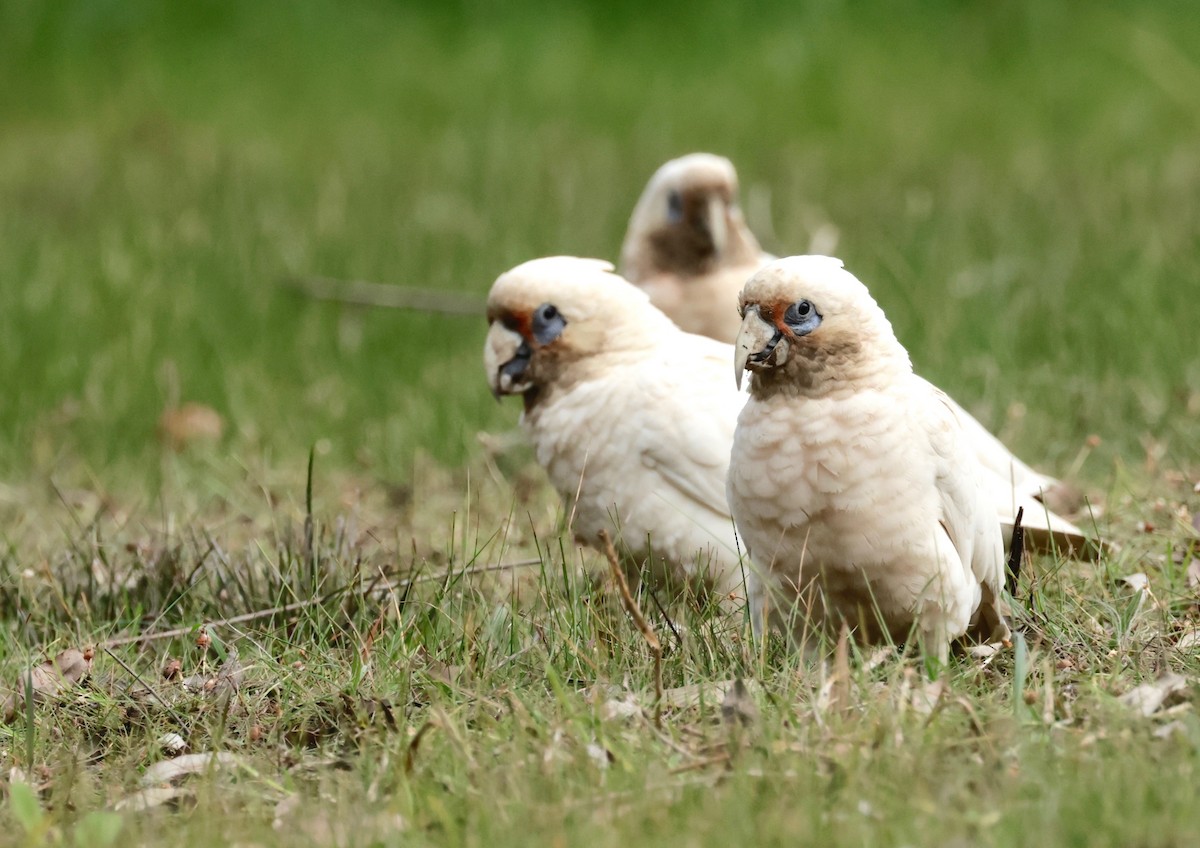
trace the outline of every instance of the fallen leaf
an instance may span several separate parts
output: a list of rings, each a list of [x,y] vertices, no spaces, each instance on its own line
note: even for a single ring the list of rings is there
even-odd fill
[[[430,679],[449,687],[454,688],[460,684],[460,677],[462,683],[468,683],[470,679],[469,669],[465,666],[460,664],[448,665],[432,658],[426,665],[425,671]]]
[[[722,718],[727,725],[734,726],[750,726],[756,722],[758,715],[758,710],[742,679],[737,677],[726,694],[721,706]]]
[[[607,721],[611,720],[628,718],[642,714],[642,707],[633,694],[627,692],[622,698],[610,698],[601,705],[600,712],[603,719]]]
[[[662,705],[665,709],[682,710],[700,706],[702,704],[720,704],[728,695],[738,681],[736,678],[726,680],[692,684],[663,690]],[[756,680],[741,681],[747,693],[755,696],[760,688]]]
[[[870,656],[862,663],[862,674],[868,674],[898,653],[894,646],[880,646],[874,650]]]
[[[978,667],[985,668],[989,666],[1003,650],[1003,643],[983,643],[985,644],[971,645],[966,647],[965,652],[967,655],[979,661]]]
[[[165,753],[172,755],[181,754],[187,747],[186,742],[180,734],[171,732],[160,735],[158,739],[158,743]]]
[[[307,837],[306,841],[321,845],[335,845],[361,841],[372,844],[382,844],[384,836],[392,837],[408,828],[408,823],[400,813],[379,812],[364,815],[350,821],[342,817],[331,817],[329,805],[319,803],[312,803],[313,799],[297,793],[287,796],[276,805],[272,825],[274,830],[288,833],[293,838],[288,842],[294,842],[297,834]]]
[[[1200,589],[1200,558],[1193,558],[1189,563],[1186,574],[1189,588],[1195,590]]]
[[[31,688],[34,704],[41,703],[71,686],[78,685],[90,671],[94,650],[90,647],[83,650],[73,649],[64,650],[54,658],[30,669],[19,677],[13,691],[4,703],[4,723],[11,723],[24,708],[26,688]]]
[[[1168,699],[1186,689],[1188,684],[1186,678],[1173,672],[1168,672],[1153,682],[1140,685],[1120,696],[1119,701],[1141,715],[1148,717],[1160,709]]]
[[[199,674],[190,676],[182,681],[183,687],[191,691],[214,695],[236,692],[240,686],[243,670],[236,649],[231,648],[225,661],[215,675],[207,674]]]
[[[172,804],[181,798],[190,797],[191,793],[184,789],[173,786],[152,786],[140,790],[116,802],[113,808],[115,811],[144,812],[168,804]]]
[[[1156,729],[1153,733],[1154,737],[1159,739],[1168,740],[1174,736],[1178,735],[1187,736],[1187,729],[1185,724],[1178,720],[1174,720]]]
[[[180,451],[192,444],[205,441],[212,442],[219,440],[224,430],[224,422],[220,415],[212,408],[202,404],[189,402],[177,408],[168,408],[162,414],[158,423],[159,437],[167,446],[176,451]]]
[[[249,771],[253,771],[243,757],[227,752],[206,752],[180,756],[173,759],[160,761],[149,767],[143,775],[140,782],[142,786],[146,787],[173,783],[191,775],[206,773],[211,770],[240,768]]]
[[[1200,644],[1200,630],[1190,630],[1178,639],[1175,645],[1176,649],[1182,651],[1194,648]]]
[[[915,714],[925,716],[931,715],[946,693],[946,685],[944,681],[940,680],[921,682],[913,686],[910,697],[910,706]]]
[[[1149,590],[1149,577],[1144,573],[1138,572],[1121,578],[1121,581],[1135,591],[1144,592]]]
[[[611,763],[615,761],[615,758],[610,751],[603,747],[594,743],[589,743],[586,747],[586,752],[590,760],[601,770],[607,769]]]

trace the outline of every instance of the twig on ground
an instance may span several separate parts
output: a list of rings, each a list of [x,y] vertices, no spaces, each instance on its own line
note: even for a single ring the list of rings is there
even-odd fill
[[[1024,548],[1024,537],[1025,533],[1022,523],[1024,508],[1019,506],[1013,525],[1009,557],[1007,565],[1007,589],[1011,597],[1016,598]]]
[[[728,766],[732,760],[732,756],[728,751],[702,759],[696,760],[692,762],[670,769],[668,773],[673,776],[693,771],[701,770],[716,765],[724,765]]]
[[[623,605],[646,641],[654,658],[655,690],[655,707],[654,722],[656,728],[661,728],[661,716],[663,695],[662,674],[662,648],[652,625],[646,620],[630,591],[611,539],[607,531],[601,529],[599,536],[604,546],[606,555],[620,594]]]
[[[676,641],[676,649],[682,649],[683,645],[682,638],[671,618],[666,611],[656,593],[652,591],[649,594],[659,613],[663,618]]]
[[[191,634],[201,626],[218,627],[237,624],[269,617],[294,613],[313,606],[317,606],[327,602],[337,595],[348,592],[348,589],[339,589],[320,597],[298,601],[288,604],[250,612],[227,618],[204,622],[194,625],[132,636],[114,638],[100,642],[98,646],[106,649],[129,644],[136,644]],[[539,557],[507,563],[501,563],[475,568],[422,575],[385,584],[374,583],[365,594],[377,592],[393,592],[397,589],[434,580],[530,567],[542,563]]]
[[[368,307],[402,309],[431,313],[480,317],[485,313],[486,303],[474,295],[375,283],[356,280],[342,280],[318,276],[308,277],[289,277],[281,280],[280,284],[296,293],[318,300],[339,302]]]
[[[156,690],[143,680],[139,674],[106,646],[102,646],[105,653],[123,669],[153,697],[168,713],[174,720],[180,730],[184,729],[185,725],[181,717],[159,694]]]

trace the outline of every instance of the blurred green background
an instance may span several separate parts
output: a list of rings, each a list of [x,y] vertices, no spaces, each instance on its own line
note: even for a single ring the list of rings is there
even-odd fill
[[[326,439],[331,464],[404,481],[419,450],[456,465],[469,457],[477,430],[511,427],[518,405],[495,405],[479,368],[484,320],[363,310],[300,299],[276,285],[287,274],[319,274],[482,294],[503,269],[539,254],[568,253],[615,258],[629,213],[648,176],[666,159],[698,149],[729,155],[741,172],[747,218],[771,252],[804,253],[816,232],[838,232],[837,252],[876,293],[921,372],[950,391],[1029,460],[1063,474],[1090,433],[1104,441],[1081,475],[1102,485],[1115,460],[1140,461],[1147,436],[1163,444],[1169,462],[1195,462],[1200,424],[1200,3],[838,2],[735,4],[429,4],[103,0],[84,2],[0,1],[0,481],[66,475],[108,486],[154,489],[163,450],[154,432],[163,408],[187,400],[213,406],[229,425],[208,463],[303,467],[309,445]]]

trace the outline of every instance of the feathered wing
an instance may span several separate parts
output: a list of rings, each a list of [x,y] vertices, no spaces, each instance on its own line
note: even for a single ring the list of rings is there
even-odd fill
[[[971,631],[988,641],[1008,639],[1009,632],[1000,607],[1000,595],[1005,576],[1005,561],[1002,542],[995,521],[995,508],[990,497],[981,484],[982,472],[959,408],[945,393],[926,383],[928,390],[923,403],[927,431],[935,459],[936,481],[942,525],[970,579],[980,587],[980,599],[971,623]]]
[[[954,400],[925,380],[919,378],[932,392],[937,392],[961,423],[964,435],[981,468],[981,485],[1000,521],[1007,546],[1018,508],[1024,508],[1022,525],[1027,531],[1027,546],[1042,553],[1055,549],[1092,559],[1098,549],[1081,529],[1048,509],[1040,498],[1044,493],[1060,486],[1060,481],[1033,469],[1016,456],[996,437]]]
[[[746,395],[736,390],[728,374],[731,355],[726,345],[680,332],[671,352],[672,363],[650,363],[638,385],[629,388],[640,396],[639,408],[648,411],[639,418],[641,437],[639,447],[641,462],[660,477],[664,485],[650,495],[672,512],[684,517],[713,539],[729,569],[733,569],[738,557],[726,493],[726,482],[733,432]]]

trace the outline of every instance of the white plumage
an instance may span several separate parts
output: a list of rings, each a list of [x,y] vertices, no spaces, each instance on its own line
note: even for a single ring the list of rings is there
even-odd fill
[[[736,348],[735,369],[740,383],[743,365],[751,369],[750,399],[738,419],[728,480],[729,501],[741,537],[753,561],[748,577],[752,619],[761,633],[765,614],[803,641],[809,630],[828,632],[847,622],[865,638],[906,638],[913,627],[943,660],[950,641],[972,630],[991,640],[1009,636],[998,602],[1005,572],[1002,542],[995,509],[981,482],[983,474],[959,412],[944,394],[913,374],[910,359],[867,289],[834,258],[794,257],[772,262],[748,281],[740,299],[744,316]]]
[[[522,394],[526,405],[521,423],[550,479],[574,517],[573,531],[580,542],[594,546],[601,528],[613,533],[628,568],[637,571],[650,556],[649,576],[705,584],[724,594],[743,594],[735,537],[725,495],[725,480],[736,417],[746,398],[728,378],[732,352],[730,346],[683,332],[649,303],[645,294],[610,272],[613,266],[598,260],[557,257],[529,261],[498,277],[488,299],[489,330],[484,359],[489,382],[496,394]]]
[[[748,278],[775,257],[763,252],[739,210],[737,173],[729,159],[706,153],[695,153],[666,162],[652,177],[634,209],[622,248],[621,263],[623,276],[646,291],[654,303],[684,330],[732,343],[741,324],[736,308],[738,294]],[[1079,528],[1049,510],[1041,501],[1045,494],[1066,491],[1061,482],[1032,468],[1016,456],[953,399],[946,397],[967,433],[970,445],[984,470],[983,484],[999,519],[1007,543],[1018,508],[1024,508],[1023,524],[1030,533],[1026,544],[1032,549],[1047,550],[1053,548],[1090,556],[1098,550]]]

